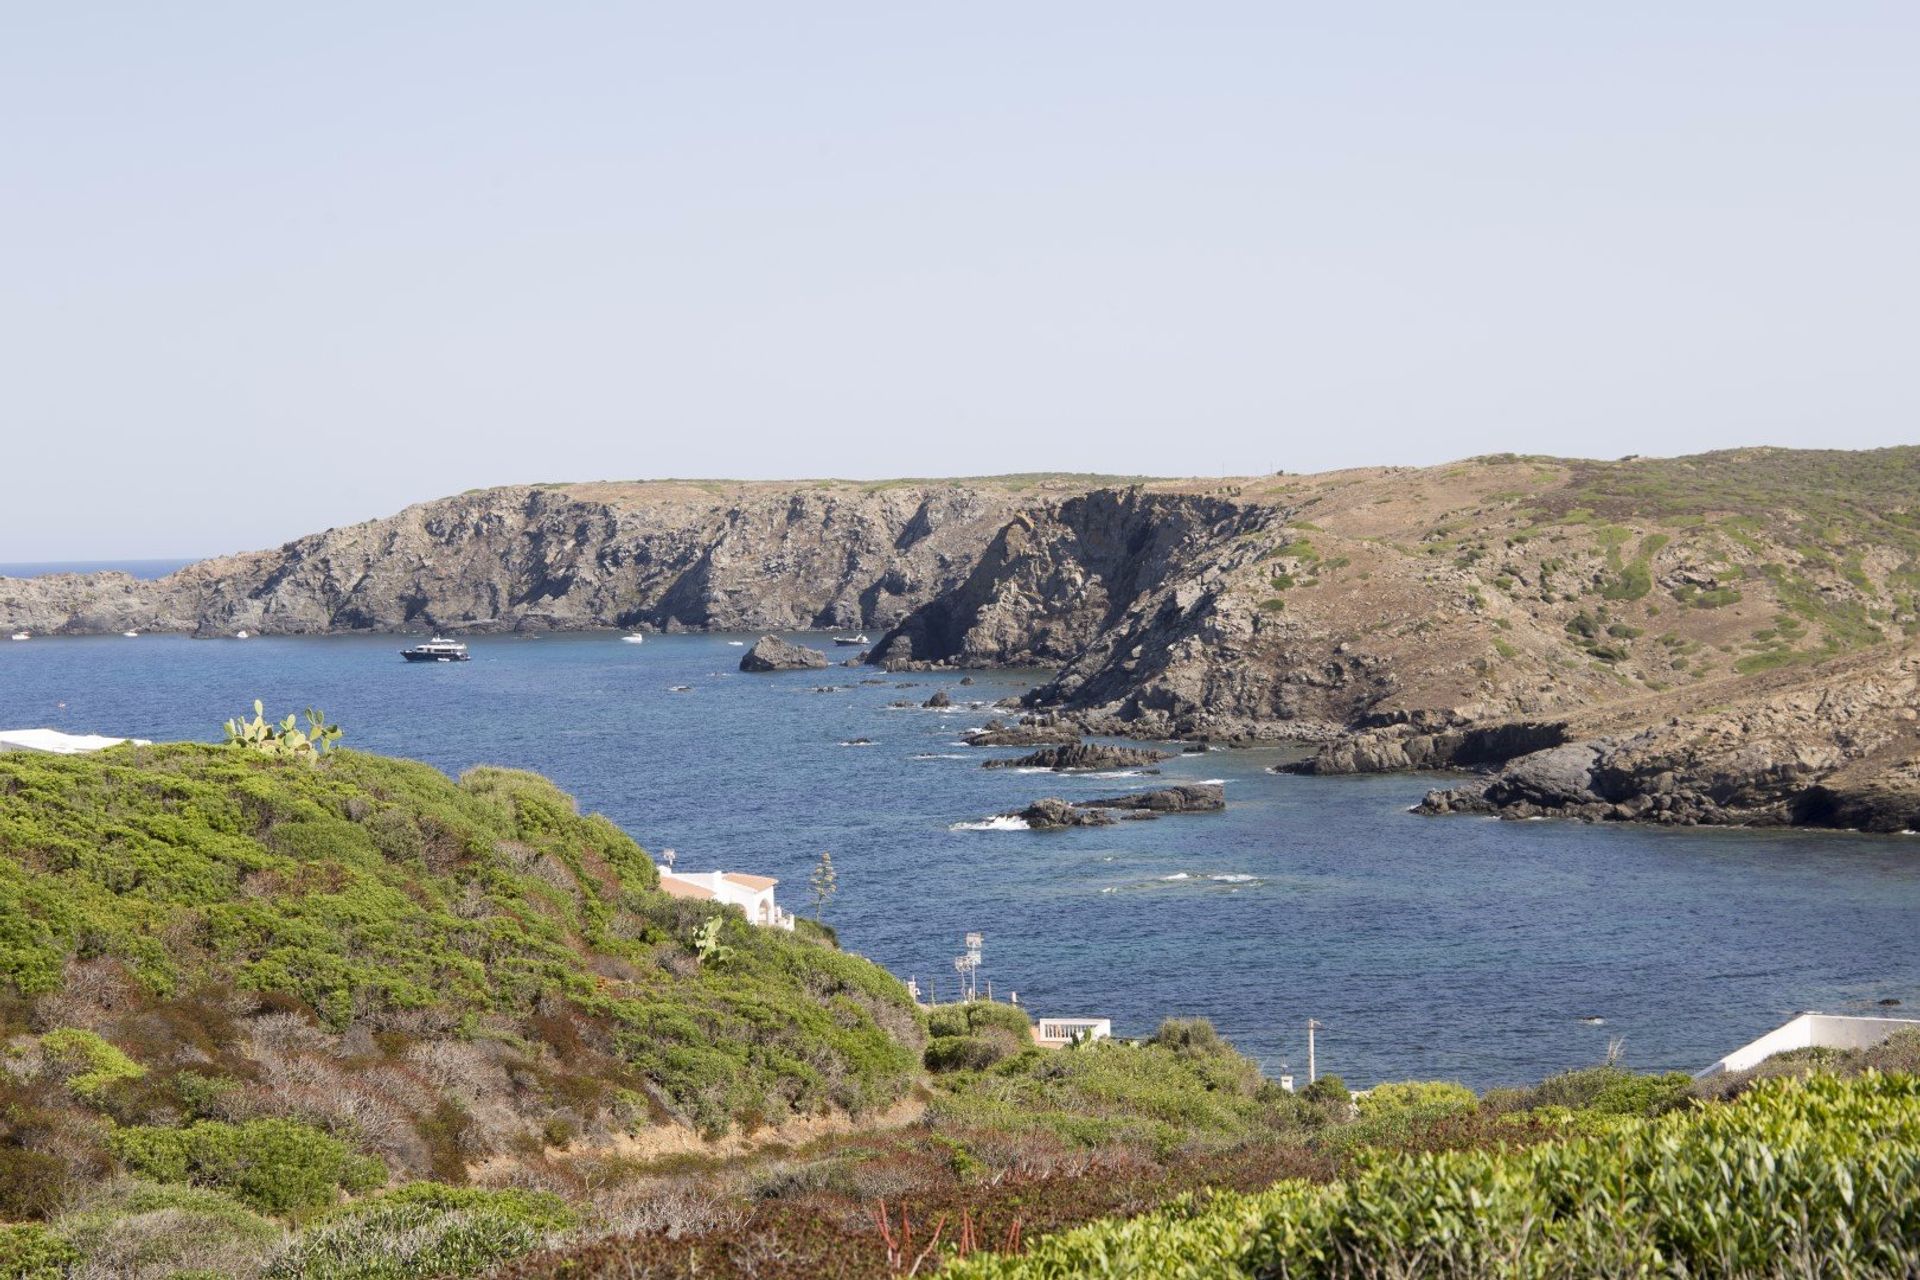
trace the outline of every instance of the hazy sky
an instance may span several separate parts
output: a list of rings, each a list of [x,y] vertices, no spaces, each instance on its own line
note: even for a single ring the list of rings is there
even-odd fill
[[[262,545],[481,484],[587,478],[873,476],[1054,469],[1220,474],[1441,459],[1505,449],[1608,457],[1759,443],[1860,446],[1920,441],[1920,5],[1841,2],[1422,4],[840,3],[39,3],[0,3],[0,559],[206,553]]]

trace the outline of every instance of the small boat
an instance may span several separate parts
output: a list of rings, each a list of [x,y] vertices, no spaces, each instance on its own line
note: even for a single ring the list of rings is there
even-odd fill
[[[871,642],[868,637],[863,633],[850,636],[833,636],[833,643],[842,646],[868,646]]]
[[[642,644],[646,641],[644,635],[639,633],[631,633],[621,636],[623,642],[631,644]]]
[[[401,651],[403,658],[409,662],[457,662],[468,661],[470,656],[464,643],[449,640],[436,636],[429,641]]]
[[[244,629],[236,631],[234,638],[241,640],[250,639],[250,633]]]
[[[12,634],[10,638],[14,641],[26,641],[31,639],[31,633],[23,630]]]
[[[122,633],[123,636],[127,638],[137,638],[140,633],[136,630],[127,630]]]

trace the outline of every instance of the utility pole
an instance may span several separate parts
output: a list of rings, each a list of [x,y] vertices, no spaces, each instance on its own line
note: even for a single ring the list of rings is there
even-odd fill
[[[1307,1026],[1309,1057],[1309,1084],[1317,1080],[1317,1067],[1315,1041],[1315,1032],[1320,1029],[1324,1029],[1323,1024],[1310,1017]]]

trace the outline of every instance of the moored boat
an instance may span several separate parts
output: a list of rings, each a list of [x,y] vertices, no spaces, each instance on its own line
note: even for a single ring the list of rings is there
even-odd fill
[[[409,662],[455,662],[468,661],[470,656],[464,643],[448,640],[437,636],[426,642],[401,651],[403,658]]]
[[[842,646],[865,646],[871,643],[870,639],[863,633],[850,636],[833,636],[833,643]]]

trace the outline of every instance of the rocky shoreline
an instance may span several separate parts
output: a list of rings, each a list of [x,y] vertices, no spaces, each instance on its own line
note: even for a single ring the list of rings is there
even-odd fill
[[[891,670],[1040,669],[1020,721],[974,734],[974,745],[1026,748],[1038,767],[1069,767],[1083,735],[1225,744],[1299,742],[1319,749],[1286,771],[1320,775],[1465,768],[1484,775],[1433,791],[1421,810],[1686,824],[1773,823],[1906,830],[1920,824],[1920,754],[1913,672],[1920,626],[1920,448],[1860,453],[1760,450],[1606,463],[1498,456],[1432,468],[1377,468],[1318,476],[1138,483],[1074,476],[862,483],[677,482],[520,486],[459,495],[266,550],[201,562],[154,582],[111,573],[0,581],[0,628],[46,634],[420,632],[484,633],[591,629],[874,632],[859,660]],[[819,651],[762,640],[743,670],[790,670],[827,664]]]

